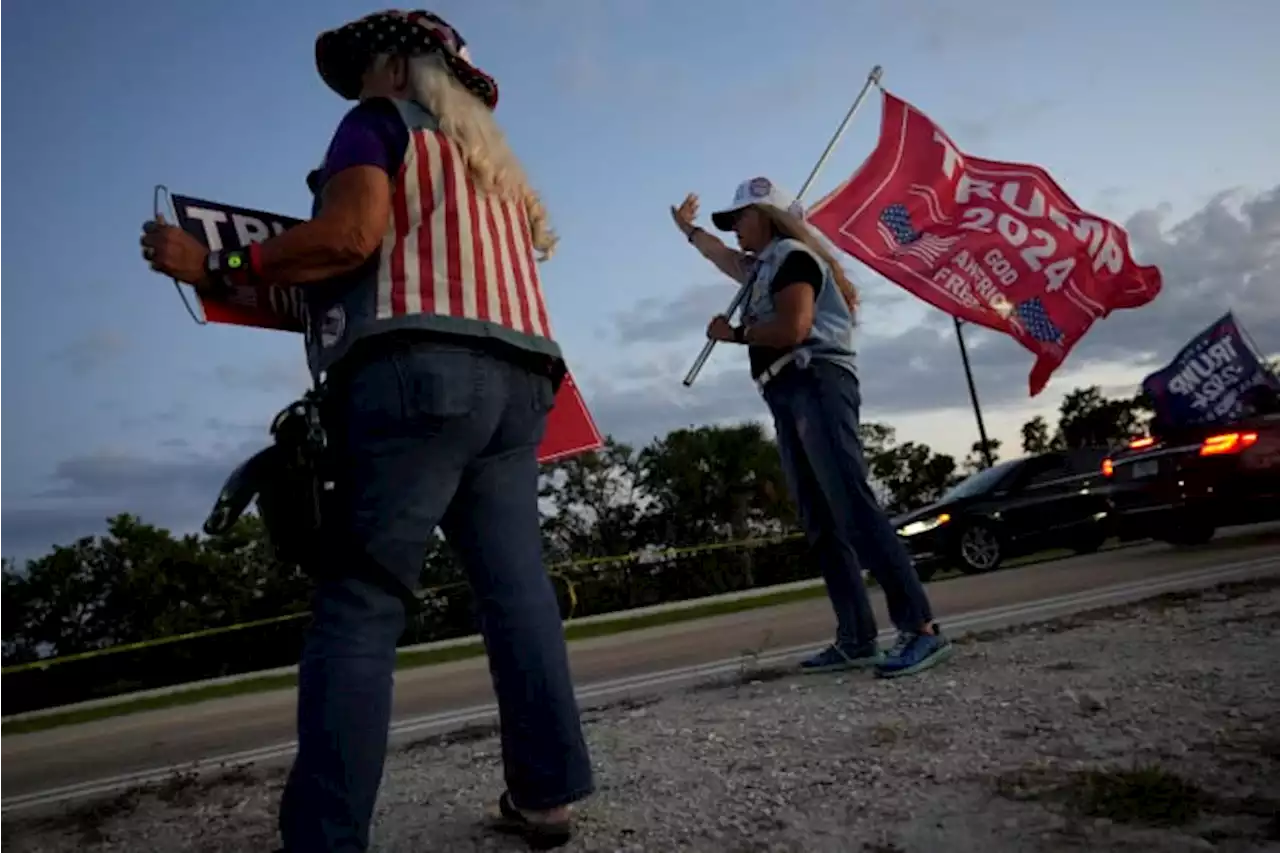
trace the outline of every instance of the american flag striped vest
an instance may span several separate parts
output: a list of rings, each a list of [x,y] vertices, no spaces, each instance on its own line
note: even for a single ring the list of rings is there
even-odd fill
[[[797,349],[808,350],[811,358],[832,361],[856,372],[856,360],[852,342],[854,318],[826,262],[798,240],[780,237],[772,242],[755,257],[748,292],[741,314],[744,323],[759,324],[773,320],[777,315],[775,300],[770,288],[772,280],[786,258],[793,251],[803,252],[814,260],[823,274],[816,293],[814,320],[809,336]]]
[[[413,102],[396,102],[410,132],[407,149],[392,188],[392,217],[378,254],[362,270],[356,280],[308,288],[309,325],[307,339],[309,365],[318,382],[359,340],[388,331],[418,330],[493,339],[559,362],[562,354],[552,335],[526,214],[520,202],[478,192],[456,145],[439,130],[435,117]]]

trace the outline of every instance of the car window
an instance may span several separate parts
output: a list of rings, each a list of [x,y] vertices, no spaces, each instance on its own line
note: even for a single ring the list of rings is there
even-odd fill
[[[971,497],[989,492],[1002,482],[1021,464],[1022,460],[1014,459],[1004,461],[978,472],[963,480],[942,496],[943,501],[955,500],[960,498]]]
[[[1064,456],[1058,454],[1054,454],[1034,460],[1029,466],[1030,469],[1028,475],[1022,484],[1023,488],[1030,488],[1050,483],[1071,476],[1075,473]]]
[[[1101,469],[1103,461],[1109,454],[1106,448],[1086,448],[1069,451],[1067,461],[1072,473],[1077,475],[1098,473]]]

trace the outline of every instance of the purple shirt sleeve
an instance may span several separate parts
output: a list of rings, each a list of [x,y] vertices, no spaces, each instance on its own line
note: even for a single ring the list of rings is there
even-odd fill
[[[335,132],[328,149],[323,166],[307,178],[309,186],[318,195],[327,181],[334,175],[346,169],[358,166],[376,166],[394,178],[401,167],[409,140],[409,131],[395,105],[387,99],[377,98],[361,102],[345,115]]]

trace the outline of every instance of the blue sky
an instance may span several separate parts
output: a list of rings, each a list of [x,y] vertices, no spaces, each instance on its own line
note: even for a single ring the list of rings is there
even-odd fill
[[[1091,1],[1070,3],[661,0],[473,0],[432,6],[465,33],[476,61],[501,84],[500,119],[546,200],[563,243],[543,275],[557,333],[604,429],[636,442],[675,426],[764,415],[736,353],[719,351],[694,390],[679,385],[707,318],[733,295],[672,229],[666,208],[694,189],[710,210],[744,178],[763,173],[796,190],[872,64],[884,65],[886,86],[926,111],[971,153],[1041,163],[1087,208],[1129,224],[1140,254],[1165,270],[1166,292],[1151,306],[1095,327],[1040,399],[1025,398],[1030,355],[984,331],[973,334],[979,386],[993,431],[1012,445],[1018,424],[1079,383],[1124,390],[1229,306],[1236,308],[1263,349],[1280,350],[1280,196],[1280,117],[1273,108],[1280,61],[1271,37],[1280,30],[1280,6],[1248,1],[1151,5]],[[5,555],[29,554],[101,527],[103,517],[124,510],[179,528],[197,523],[230,466],[265,440],[265,420],[304,388],[301,340],[278,333],[192,325],[169,282],[148,272],[136,244],[157,181],[179,193],[302,217],[310,207],[303,176],[317,163],[346,105],[323,86],[312,66],[315,34],[382,6],[335,0],[265,4],[117,0],[106,13],[69,0],[26,0],[5,5],[3,97],[9,108],[4,320],[3,545]],[[941,317],[850,262],[867,298],[861,321],[866,416],[897,425],[901,436],[961,455],[973,439],[956,351]],[[847,177],[874,145],[879,107],[874,97],[830,163],[813,197]]]

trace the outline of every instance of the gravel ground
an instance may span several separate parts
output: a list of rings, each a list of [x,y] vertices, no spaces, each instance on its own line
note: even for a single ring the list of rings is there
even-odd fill
[[[589,737],[598,770],[599,793],[582,808],[578,836],[568,851],[859,851],[869,853],[1088,851],[1280,851],[1280,581],[1271,580],[1158,598],[1146,603],[963,639],[950,665],[913,680],[885,684],[864,676],[804,677],[756,670],[746,655],[741,677],[662,698],[633,700],[587,711]],[[270,851],[275,843],[274,816],[282,775],[242,772],[214,781],[181,781],[51,819],[4,822],[4,851]],[[501,788],[498,748],[491,730],[475,730],[412,745],[391,758],[383,788],[374,849],[382,851],[499,851],[524,849],[516,842],[485,831],[485,809]]]

